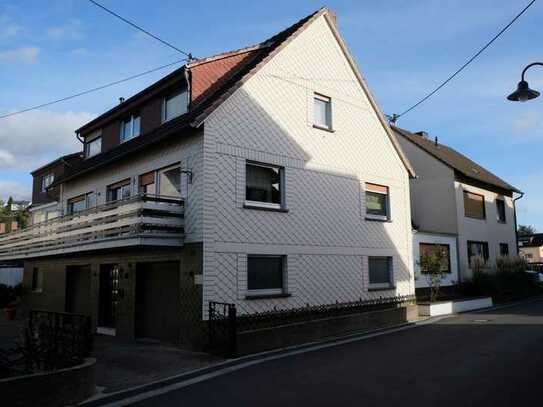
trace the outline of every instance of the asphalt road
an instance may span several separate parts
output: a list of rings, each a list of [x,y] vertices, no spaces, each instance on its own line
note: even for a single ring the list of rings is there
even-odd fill
[[[436,323],[356,342],[267,362],[218,377],[139,402],[136,406],[236,406],[419,406],[543,406],[543,300],[535,302],[485,313],[468,314],[446,319]]]

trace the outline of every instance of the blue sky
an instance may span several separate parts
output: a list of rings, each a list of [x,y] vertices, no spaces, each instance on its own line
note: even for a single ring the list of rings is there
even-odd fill
[[[400,120],[398,125],[415,131],[423,130],[462,152],[525,192],[527,196],[518,203],[519,222],[543,229],[543,168],[541,164],[543,157],[543,98],[522,104],[505,101],[505,96],[513,90],[525,64],[543,59],[542,27],[543,5],[536,3],[512,28],[456,79],[427,102]],[[0,6],[0,115],[57,98],[178,60],[181,54],[143,35],[84,0],[2,0]],[[390,0],[382,1],[330,1],[326,4],[337,13],[339,27],[384,113],[400,112],[417,100],[459,66],[527,4],[529,0],[429,1]],[[175,0],[101,0],[104,4],[194,55],[200,57],[258,43],[325,4],[315,1],[206,1],[186,3]],[[118,103],[119,96],[127,97],[168,73],[164,71],[41,110],[0,120],[0,197],[29,198],[31,179],[28,172],[58,155],[76,150],[79,146],[73,134],[75,128]],[[533,88],[543,90],[543,69],[534,68],[527,75]]]

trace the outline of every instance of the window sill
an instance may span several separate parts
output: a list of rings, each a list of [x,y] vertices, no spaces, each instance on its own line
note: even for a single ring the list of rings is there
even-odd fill
[[[465,219],[466,218],[475,220],[486,221],[486,217],[484,218],[476,217],[465,215]]]
[[[244,209],[257,210],[270,211],[275,212],[279,212],[288,213],[289,211],[288,209],[284,208],[275,208],[271,207],[263,206],[248,204],[244,204],[243,207]]]
[[[280,293],[276,294],[246,294],[245,299],[248,300],[268,299],[281,298],[286,298],[291,296],[293,294],[289,293]]]
[[[314,124],[313,123],[313,128],[329,132],[331,133],[335,133],[335,131],[334,129],[321,126]]]
[[[397,288],[396,287],[392,285],[388,287],[370,287],[368,288],[368,292],[383,291],[393,290]]]
[[[392,223],[392,221],[390,218],[384,217],[379,217],[367,216],[366,215],[365,220],[369,221],[384,222],[388,223]]]

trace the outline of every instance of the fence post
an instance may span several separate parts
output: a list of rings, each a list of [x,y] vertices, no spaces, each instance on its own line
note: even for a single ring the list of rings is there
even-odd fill
[[[235,304],[231,304],[228,308],[229,330],[230,338],[229,343],[230,341],[230,347],[229,352],[231,357],[237,357],[237,312]]]

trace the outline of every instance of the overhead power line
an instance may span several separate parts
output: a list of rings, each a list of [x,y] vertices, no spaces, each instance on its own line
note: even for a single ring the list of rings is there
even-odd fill
[[[35,110],[55,104],[104,89],[110,87],[147,75],[167,68],[181,63],[187,60],[186,58],[184,59],[175,61],[168,64],[157,67],[131,76],[118,80],[96,87],[68,96],[48,102],[37,105],[3,115],[0,116],[0,119],[2,119],[23,113],[30,111]]]
[[[96,1],[92,0],[88,0],[88,1],[112,15],[121,20],[127,24],[151,37],[152,38],[173,49],[183,54],[189,58],[189,59],[193,59],[192,54],[184,51],[175,46],[168,42],[153,34],[131,21],[123,17],[117,13],[109,9]]]
[[[536,0],[532,0],[529,4],[522,9],[519,13],[474,55],[451,75],[447,79],[416,103],[401,113],[388,116],[391,123],[395,123],[398,119],[411,111],[423,103],[435,94],[455,77],[462,71],[481,54],[496,40],[511,26],[534,4]]]

